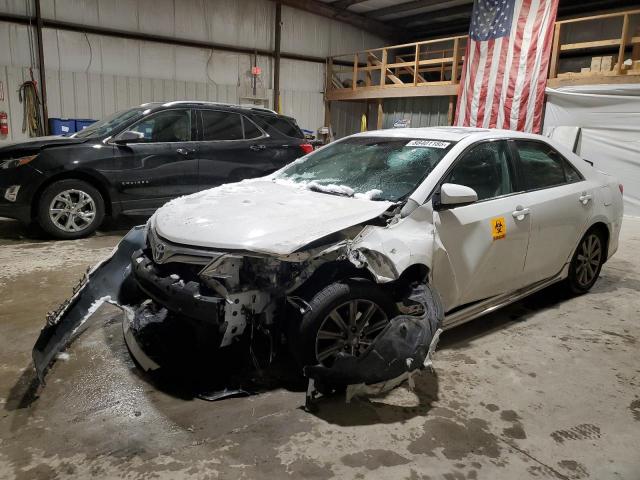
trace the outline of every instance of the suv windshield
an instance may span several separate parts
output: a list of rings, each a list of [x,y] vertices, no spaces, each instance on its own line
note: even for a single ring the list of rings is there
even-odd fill
[[[402,138],[364,137],[354,137],[335,143],[305,157],[284,170],[276,178],[303,184],[311,189],[328,193],[369,198],[375,200],[399,201],[412,193],[453,146],[454,142],[437,140]]]
[[[117,112],[108,117],[93,124],[74,135],[75,138],[85,138],[105,136],[125,123],[128,123],[141,117],[146,109],[147,108],[138,107],[131,109]]]

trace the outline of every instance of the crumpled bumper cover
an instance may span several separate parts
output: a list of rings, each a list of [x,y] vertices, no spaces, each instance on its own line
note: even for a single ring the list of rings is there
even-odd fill
[[[75,334],[88,327],[88,320],[104,301],[121,306],[135,303],[141,299],[140,294],[131,272],[131,257],[133,252],[144,247],[144,226],[137,226],[130,230],[118,245],[110,257],[90,270],[74,291],[74,295],[47,318],[47,323],[41,331],[32,351],[33,362],[40,382],[44,384],[44,379],[47,369],[58,353],[65,348]]]

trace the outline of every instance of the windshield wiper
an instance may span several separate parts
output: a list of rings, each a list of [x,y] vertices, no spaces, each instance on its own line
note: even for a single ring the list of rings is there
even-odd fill
[[[309,183],[306,187],[310,190],[316,192],[329,194],[337,196],[352,197],[354,196],[354,192],[352,188],[335,185],[328,185],[326,186],[315,183]]]

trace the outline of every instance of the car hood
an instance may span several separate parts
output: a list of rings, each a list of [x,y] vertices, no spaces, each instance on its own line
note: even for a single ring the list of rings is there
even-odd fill
[[[58,146],[83,143],[89,139],[84,139],[59,136],[46,136],[44,137],[39,137],[25,141],[4,143],[0,144],[0,157],[11,158],[7,156],[17,154],[24,152],[34,152],[43,148],[53,146]]]
[[[152,220],[156,233],[168,241],[187,245],[225,250],[241,250],[278,255],[288,255],[316,240],[349,227],[372,219],[382,214],[391,206],[392,202],[361,199],[311,191],[299,185],[277,183],[271,180],[259,179],[225,185],[171,201],[157,211]]]

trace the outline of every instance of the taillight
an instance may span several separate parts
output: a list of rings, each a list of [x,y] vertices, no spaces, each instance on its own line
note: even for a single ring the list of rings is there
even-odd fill
[[[621,195],[623,195],[624,189],[623,184],[619,184],[619,188]]]
[[[312,152],[314,149],[312,145],[307,143],[303,144],[301,144],[299,145],[304,155],[305,155]]]

